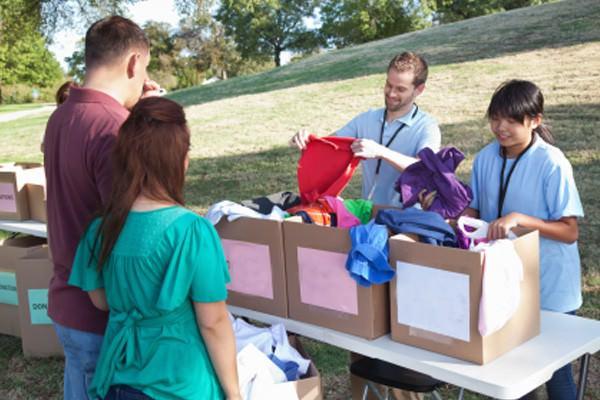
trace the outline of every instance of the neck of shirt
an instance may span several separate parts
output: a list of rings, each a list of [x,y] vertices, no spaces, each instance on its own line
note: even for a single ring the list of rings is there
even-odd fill
[[[387,111],[386,114],[386,119],[385,123],[390,123],[396,120],[399,120],[404,118],[412,113],[413,113],[414,108],[414,104],[411,104],[409,108],[406,110],[402,110],[395,112],[391,112]]]

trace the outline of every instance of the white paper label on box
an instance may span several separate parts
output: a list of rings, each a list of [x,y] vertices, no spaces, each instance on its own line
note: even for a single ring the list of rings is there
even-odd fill
[[[229,269],[231,281],[227,286],[228,290],[269,299],[274,300],[274,293],[272,279],[272,267],[269,248],[268,245],[226,239],[221,240]]]
[[[357,284],[350,276],[345,267],[348,254],[313,249],[309,248],[298,247],[298,263],[300,286],[300,299],[302,303],[313,305],[349,314],[358,315],[358,289]]]
[[[397,317],[398,323],[443,335],[468,342],[470,341],[470,308],[469,275],[441,270],[435,268],[397,261],[396,268],[396,281]]]
[[[15,192],[14,185],[13,183],[0,183],[0,212],[16,212],[17,208]]]
[[[52,324],[52,321],[49,317],[47,313],[48,309],[48,289],[28,289],[29,308],[31,321],[32,326],[33,325]]]
[[[0,272],[0,303],[12,305],[18,305],[18,298],[16,282],[16,276],[14,272]]]

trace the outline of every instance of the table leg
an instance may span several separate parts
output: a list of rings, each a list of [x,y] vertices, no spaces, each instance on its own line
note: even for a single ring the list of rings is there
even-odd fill
[[[577,400],[583,400],[583,398],[585,391],[588,372],[590,356],[590,354],[586,352],[581,358],[579,377],[578,385]]]

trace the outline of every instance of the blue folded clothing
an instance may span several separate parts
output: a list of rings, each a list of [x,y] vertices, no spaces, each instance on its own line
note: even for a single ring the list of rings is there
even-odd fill
[[[299,367],[298,363],[291,361],[282,361],[272,353],[269,357],[274,364],[280,369],[284,372],[288,381],[295,381],[300,378]]]
[[[351,276],[356,282],[362,286],[368,287],[372,284],[381,284],[389,281],[394,277],[395,272],[391,267],[388,262],[389,247],[388,242],[388,231],[386,226],[376,224],[371,220],[367,225],[360,225],[350,228],[349,232],[352,243],[352,248],[348,255],[346,267]]]
[[[414,208],[408,208],[403,210],[395,210],[389,209],[381,210],[376,214],[375,222],[387,226],[394,234],[403,233],[408,233],[417,234],[422,242],[430,244],[451,247],[457,247],[457,242],[456,235],[452,227],[436,212],[425,211]]]

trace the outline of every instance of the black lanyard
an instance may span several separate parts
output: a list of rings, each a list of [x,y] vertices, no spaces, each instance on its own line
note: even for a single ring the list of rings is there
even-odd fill
[[[390,144],[394,141],[396,137],[401,130],[406,127],[406,123],[402,123],[395,132],[385,145],[386,148],[389,148]],[[387,114],[387,108],[384,112],[383,119],[380,132],[379,144],[383,144],[383,136],[386,122]],[[382,162],[382,159],[378,159],[375,174],[377,175],[379,174]],[[415,103],[415,109],[411,117],[411,122],[413,118],[414,119],[418,112],[418,107]]]
[[[525,149],[518,155],[510,169],[505,183],[504,180],[504,175],[507,159],[506,155],[505,148],[502,147],[501,149],[503,160],[500,176],[499,194],[498,205],[498,214],[497,218],[501,218],[502,212],[508,186],[513,172],[517,164],[521,158],[529,149],[533,145],[534,139],[533,136],[531,140]]]

